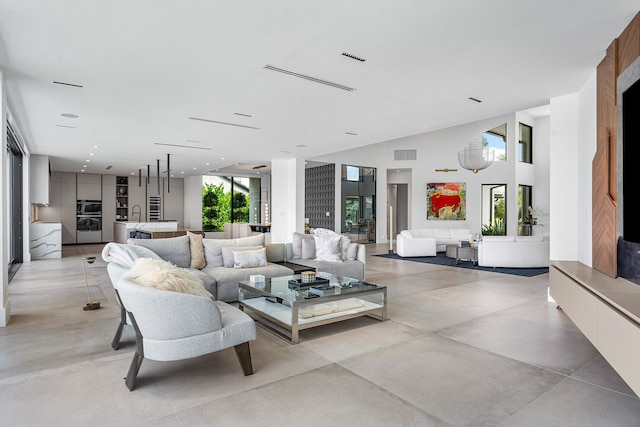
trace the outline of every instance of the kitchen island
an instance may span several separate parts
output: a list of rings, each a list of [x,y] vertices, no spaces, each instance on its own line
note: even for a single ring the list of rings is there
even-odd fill
[[[29,225],[30,230],[29,245],[31,260],[50,259],[62,258],[62,224],[59,222],[46,222],[36,221]]]
[[[174,237],[185,235],[188,230],[195,233],[203,234],[203,232],[198,230],[189,230],[178,226],[177,221],[134,222],[126,221],[116,221],[114,224],[114,241],[117,243],[126,243],[128,238],[145,238],[152,239]]]

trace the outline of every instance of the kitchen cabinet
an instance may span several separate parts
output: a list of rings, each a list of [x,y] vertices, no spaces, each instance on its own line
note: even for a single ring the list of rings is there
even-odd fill
[[[76,200],[102,200],[102,176],[98,174],[86,174],[77,174],[77,189]]]
[[[48,205],[50,202],[50,184],[51,180],[49,162],[49,156],[41,155],[30,155],[30,203],[37,204]]]
[[[76,204],[77,200],[76,195],[76,173],[70,173],[62,172],[60,175],[60,208],[62,227],[62,244],[76,244]]]
[[[117,191],[117,177],[113,175],[102,175],[102,231],[101,242],[111,242],[114,238],[114,230],[113,225],[117,215],[117,197],[116,199]]]

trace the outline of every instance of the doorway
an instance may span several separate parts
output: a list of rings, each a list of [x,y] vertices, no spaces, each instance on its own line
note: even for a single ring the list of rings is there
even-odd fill
[[[387,234],[390,240],[395,240],[396,235],[401,231],[408,229],[408,184],[387,184],[387,212],[390,217],[390,221],[387,222]]]

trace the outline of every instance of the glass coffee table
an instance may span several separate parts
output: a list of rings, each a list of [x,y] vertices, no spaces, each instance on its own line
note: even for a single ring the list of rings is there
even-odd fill
[[[250,315],[263,326],[294,344],[299,342],[299,331],[344,320],[362,316],[368,316],[384,321],[387,316],[387,292],[384,286],[346,277],[319,272],[316,276],[317,281],[312,284],[301,283],[301,275],[286,276],[268,279],[261,283],[246,281],[239,281],[239,307]]]

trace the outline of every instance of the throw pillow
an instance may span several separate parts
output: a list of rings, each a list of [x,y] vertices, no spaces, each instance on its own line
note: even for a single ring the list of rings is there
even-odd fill
[[[302,253],[302,239],[309,239],[313,240],[314,236],[310,234],[306,234],[302,233],[294,232],[292,242],[292,259],[301,259]]]
[[[213,297],[204,287],[199,277],[194,273],[185,269],[176,266],[168,261],[145,258],[139,258],[134,263],[131,269],[125,274],[134,282],[141,285],[167,291],[177,292],[206,297]]]
[[[341,235],[329,236],[322,236],[314,235],[316,252],[315,250],[316,257],[315,260],[320,261],[330,261],[335,262],[342,261],[341,257],[340,248]]]
[[[233,239],[203,239],[203,243],[206,263],[207,267],[222,267],[224,264],[222,253],[222,247],[235,247],[258,246],[264,246],[265,238],[265,234],[261,233],[256,235]]]
[[[203,236],[200,234],[187,231],[187,236],[189,237],[190,245],[190,249],[191,261],[190,266],[191,268],[200,269],[204,268],[206,264],[204,253]]]
[[[223,266],[229,268],[233,268],[235,263],[234,252],[236,251],[257,250],[262,248],[262,246],[249,246],[237,247],[222,247]]]
[[[358,247],[358,243],[353,242],[349,244],[346,254],[346,260],[347,260],[351,261],[356,260]]]
[[[342,235],[341,238],[340,243],[341,259],[343,260],[347,260],[347,252],[349,245],[351,242],[349,237]]]
[[[233,250],[234,260],[234,268],[247,268],[265,266],[267,265],[266,254],[266,248],[262,248],[257,250]]]
[[[301,258],[302,259],[314,259],[316,255],[316,253],[315,240],[307,239],[302,239]]]

